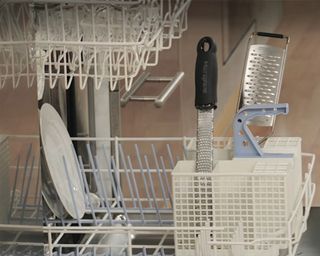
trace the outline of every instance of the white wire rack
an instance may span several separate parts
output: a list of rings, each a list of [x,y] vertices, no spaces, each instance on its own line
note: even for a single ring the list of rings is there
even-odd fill
[[[65,255],[85,255],[89,256],[104,255],[128,255],[145,256],[150,255],[165,256],[174,255],[173,234],[174,228],[154,227],[149,228],[147,227],[121,227],[110,228],[102,227],[98,227],[98,229],[94,229],[89,227],[81,231],[84,236],[83,242],[76,244],[70,244],[66,246],[62,244],[55,238],[52,243],[48,243],[46,247],[47,255],[52,255],[56,256]],[[76,234],[80,231],[72,228],[63,230],[60,228],[55,229],[49,228],[44,231],[50,237],[56,237],[62,233],[67,234]],[[101,239],[95,242],[86,239],[93,235]],[[69,252],[66,250],[69,246]]]
[[[13,210],[14,214],[8,225],[0,225],[1,229],[20,231],[12,238],[0,242],[0,250],[7,255],[83,256],[130,255],[144,256],[151,255],[193,255],[238,256],[249,255],[278,256],[280,250],[287,251],[286,256],[294,256],[302,234],[306,229],[306,224],[314,195],[315,187],[311,180],[314,163],[314,154],[302,154],[305,173],[303,182],[295,177],[298,171],[292,168],[295,164],[299,166],[299,150],[300,140],[294,139],[273,138],[266,142],[265,150],[276,152],[276,149],[294,153],[295,160],[254,160],[255,164],[247,159],[239,160],[236,165],[237,172],[234,171],[229,150],[232,145],[230,138],[214,138],[216,152],[227,150],[227,154],[215,154],[220,159],[213,174],[201,174],[192,172],[193,160],[176,162],[182,159],[194,159],[193,150],[194,138],[73,138],[79,149],[80,172],[82,176],[84,193],[94,192],[99,199],[99,205],[95,204],[86,196],[86,214],[82,219],[56,218],[51,213],[45,214],[44,227],[26,226],[30,221],[30,215],[24,214],[25,221],[21,221],[23,204],[14,204]],[[31,172],[36,182],[36,173],[30,167],[37,160],[33,156],[38,141],[31,146],[28,140],[26,145],[18,147],[26,154],[19,157],[20,161],[12,170],[20,173],[18,180],[19,188],[29,199],[34,197],[28,192],[28,182]],[[24,240],[26,234],[44,232],[47,239],[44,244],[38,241],[32,242]],[[108,193],[101,182],[103,174],[110,174],[109,182],[112,192]],[[101,148],[108,152],[114,150],[114,157],[102,157],[97,153]],[[255,169],[254,173],[245,171],[249,165]],[[101,166],[105,158],[113,164]],[[173,192],[171,192],[171,171],[175,167],[172,178]],[[21,182],[24,175],[26,182]],[[35,209],[39,205],[34,203]],[[183,166],[180,171],[175,171]],[[20,211],[15,210],[20,207]]]
[[[93,201],[92,197],[86,195],[86,215],[82,218],[73,219],[67,218],[63,209],[58,209],[58,219],[50,213],[45,217],[45,224],[68,226],[74,224],[79,226],[88,225],[115,225],[119,224],[134,225],[173,225],[172,210],[171,171],[178,160],[184,158],[184,150],[190,138],[180,138],[74,138],[74,142],[83,150],[78,157],[80,165],[79,172],[85,195],[95,194],[93,198],[99,203]],[[21,138],[10,137],[12,147],[19,147],[21,151],[13,157],[10,169],[12,182],[11,187],[11,197],[9,223],[14,224],[32,224],[42,222],[43,210],[40,193],[40,185],[41,181],[39,163],[39,139]],[[123,220],[114,220],[112,216],[125,215]],[[110,155],[110,149],[114,149],[114,156]],[[72,194],[72,186],[68,190]],[[66,175],[66,179],[70,178]]]
[[[159,225],[171,225],[173,221],[172,212],[171,172],[178,160],[193,158],[193,152],[192,146],[194,138],[181,137],[173,138],[162,138],[73,138],[74,142],[82,149],[82,153],[77,157],[80,164],[81,181],[85,194],[95,193],[93,198],[85,196],[86,200],[86,211],[88,215],[80,219],[67,219],[63,209],[57,214],[61,218],[54,218],[49,214],[45,219],[45,223],[65,226],[72,224],[84,225],[89,224],[103,224],[112,225],[122,223],[144,225],[148,224]],[[11,175],[11,197],[8,222],[12,224],[33,224],[42,222],[43,212],[40,189],[41,180],[39,154],[39,143],[38,138],[22,137],[9,137],[9,148],[20,148],[19,152],[12,156],[10,168]],[[230,146],[230,138],[216,138],[215,143],[216,150]],[[115,221],[108,216],[119,215],[127,216],[125,220]],[[115,151],[114,156],[109,155],[112,147]],[[102,149],[103,154],[96,155],[98,149]],[[98,206],[92,199],[98,197]],[[108,185],[103,183],[108,181]],[[72,194],[72,188],[69,189]]]
[[[172,39],[179,38],[187,28],[187,11],[191,0],[145,0],[141,1],[103,1],[92,3],[75,2],[66,4],[67,1],[36,1],[31,4],[26,3],[22,4],[5,3],[0,8],[1,21],[0,32],[0,89],[8,83],[16,87],[21,83],[27,83],[30,88],[36,78],[41,93],[46,83],[52,88],[58,83],[63,83],[66,88],[70,88],[71,82],[75,80],[83,90],[91,79],[97,89],[106,84],[110,84],[111,91],[115,89],[118,84],[119,80],[123,80],[125,89],[129,90],[134,78],[140,70],[158,64],[158,55],[161,50],[170,48]]]
[[[20,231],[10,240],[1,242],[1,251],[8,255],[42,255],[43,249],[38,242],[33,243],[23,241],[24,234],[21,230],[32,232],[39,229],[38,225],[44,213],[45,232],[48,238],[45,255],[110,255],[138,255],[174,255],[173,232],[173,217],[171,183],[171,172],[178,160],[183,159],[193,138],[180,137],[172,138],[73,138],[82,152],[79,160],[83,182],[83,189],[84,193],[93,192],[99,199],[99,205],[95,204],[86,196],[86,215],[80,219],[70,219],[61,214],[62,218],[55,218],[52,213],[46,214],[39,200],[39,190],[33,191],[38,183],[38,165],[39,155],[34,153],[40,148],[38,138],[10,138],[11,147],[21,149],[11,161],[16,164],[11,166],[14,179],[12,186],[12,192],[14,190],[8,224],[3,228],[12,229],[16,228]],[[114,157],[101,157],[96,153],[100,147],[106,152],[114,149]],[[109,184],[112,191],[107,190],[102,182],[105,173],[109,178]],[[69,240],[71,234],[81,236],[81,240],[74,243]],[[115,239],[123,241],[124,237],[129,238],[119,244],[109,242]],[[104,160],[108,160],[109,164],[102,166]],[[120,249],[122,254],[114,252]]]
[[[42,225],[43,221],[43,211],[41,193],[41,172],[39,166],[40,162],[38,150],[39,150],[39,139],[35,138],[21,137],[8,137],[8,147],[9,161],[10,163],[8,171],[8,180],[7,180],[10,191],[10,200],[6,198],[9,202],[8,212],[8,216],[5,222],[6,223],[14,225]]]
[[[313,170],[315,158],[314,154],[301,154],[300,147],[300,141],[296,138],[273,138],[265,145],[265,151],[283,153],[293,153],[292,158],[248,158],[218,161],[213,173],[203,174],[194,172],[195,166],[194,161],[180,161],[173,172],[173,183],[175,230],[175,243],[176,255],[213,255],[218,256],[227,255],[236,256],[251,255],[276,256],[281,255],[294,256],[303,233],[306,229],[306,225],[315,192],[315,186],[311,181],[311,175]],[[305,174],[302,182],[302,161]]]

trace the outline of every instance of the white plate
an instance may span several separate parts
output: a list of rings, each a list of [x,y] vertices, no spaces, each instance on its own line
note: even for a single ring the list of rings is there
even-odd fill
[[[83,185],[80,176],[78,162],[74,154],[73,145],[67,130],[61,118],[55,109],[50,104],[45,104],[41,107],[40,114],[40,127],[42,144],[44,153],[51,178],[59,198],[66,211],[74,218],[82,218],[85,212],[85,199],[83,191]],[[71,184],[72,192],[71,194],[68,178],[68,175]]]

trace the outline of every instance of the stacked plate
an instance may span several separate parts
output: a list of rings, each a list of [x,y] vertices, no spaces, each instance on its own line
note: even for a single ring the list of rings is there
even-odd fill
[[[43,157],[42,165],[43,195],[48,205],[55,215],[59,217],[65,216],[68,214],[75,219],[79,219],[82,218],[85,212],[85,194],[80,169],[72,142],[64,124],[61,118],[54,108],[50,104],[45,104],[41,107],[40,114],[40,125]]]

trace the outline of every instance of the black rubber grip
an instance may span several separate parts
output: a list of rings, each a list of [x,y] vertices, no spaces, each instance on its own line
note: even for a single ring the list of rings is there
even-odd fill
[[[266,37],[270,37],[282,39],[286,37],[282,34],[273,33],[263,32],[257,32],[256,35]]]
[[[216,50],[216,46],[213,40],[209,37],[203,37],[199,42],[197,46],[197,56],[195,70],[195,107],[198,109],[210,110],[208,109],[216,108],[217,100],[217,82],[218,74],[217,67]]]

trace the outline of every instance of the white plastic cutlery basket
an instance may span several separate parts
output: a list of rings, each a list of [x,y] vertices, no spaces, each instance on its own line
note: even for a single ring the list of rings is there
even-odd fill
[[[293,153],[292,158],[238,158],[218,161],[212,173],[195,173],[195,161],[179,161],[173,172],[174,217],[175,225],[175,243],[176,255],[253,256],[259,255],[268,256],[276,256],[281,255],[294,256],[296,252],[302,234],[306,229],[306,222],[308,218],[316,186],[311,181],[311,176],[314,164],[315,155],[301,153],[301,140],[297,138],[271,138],[265,143],[264,152]],[[307,161],[307,165],[302,167],[302,159]]]

